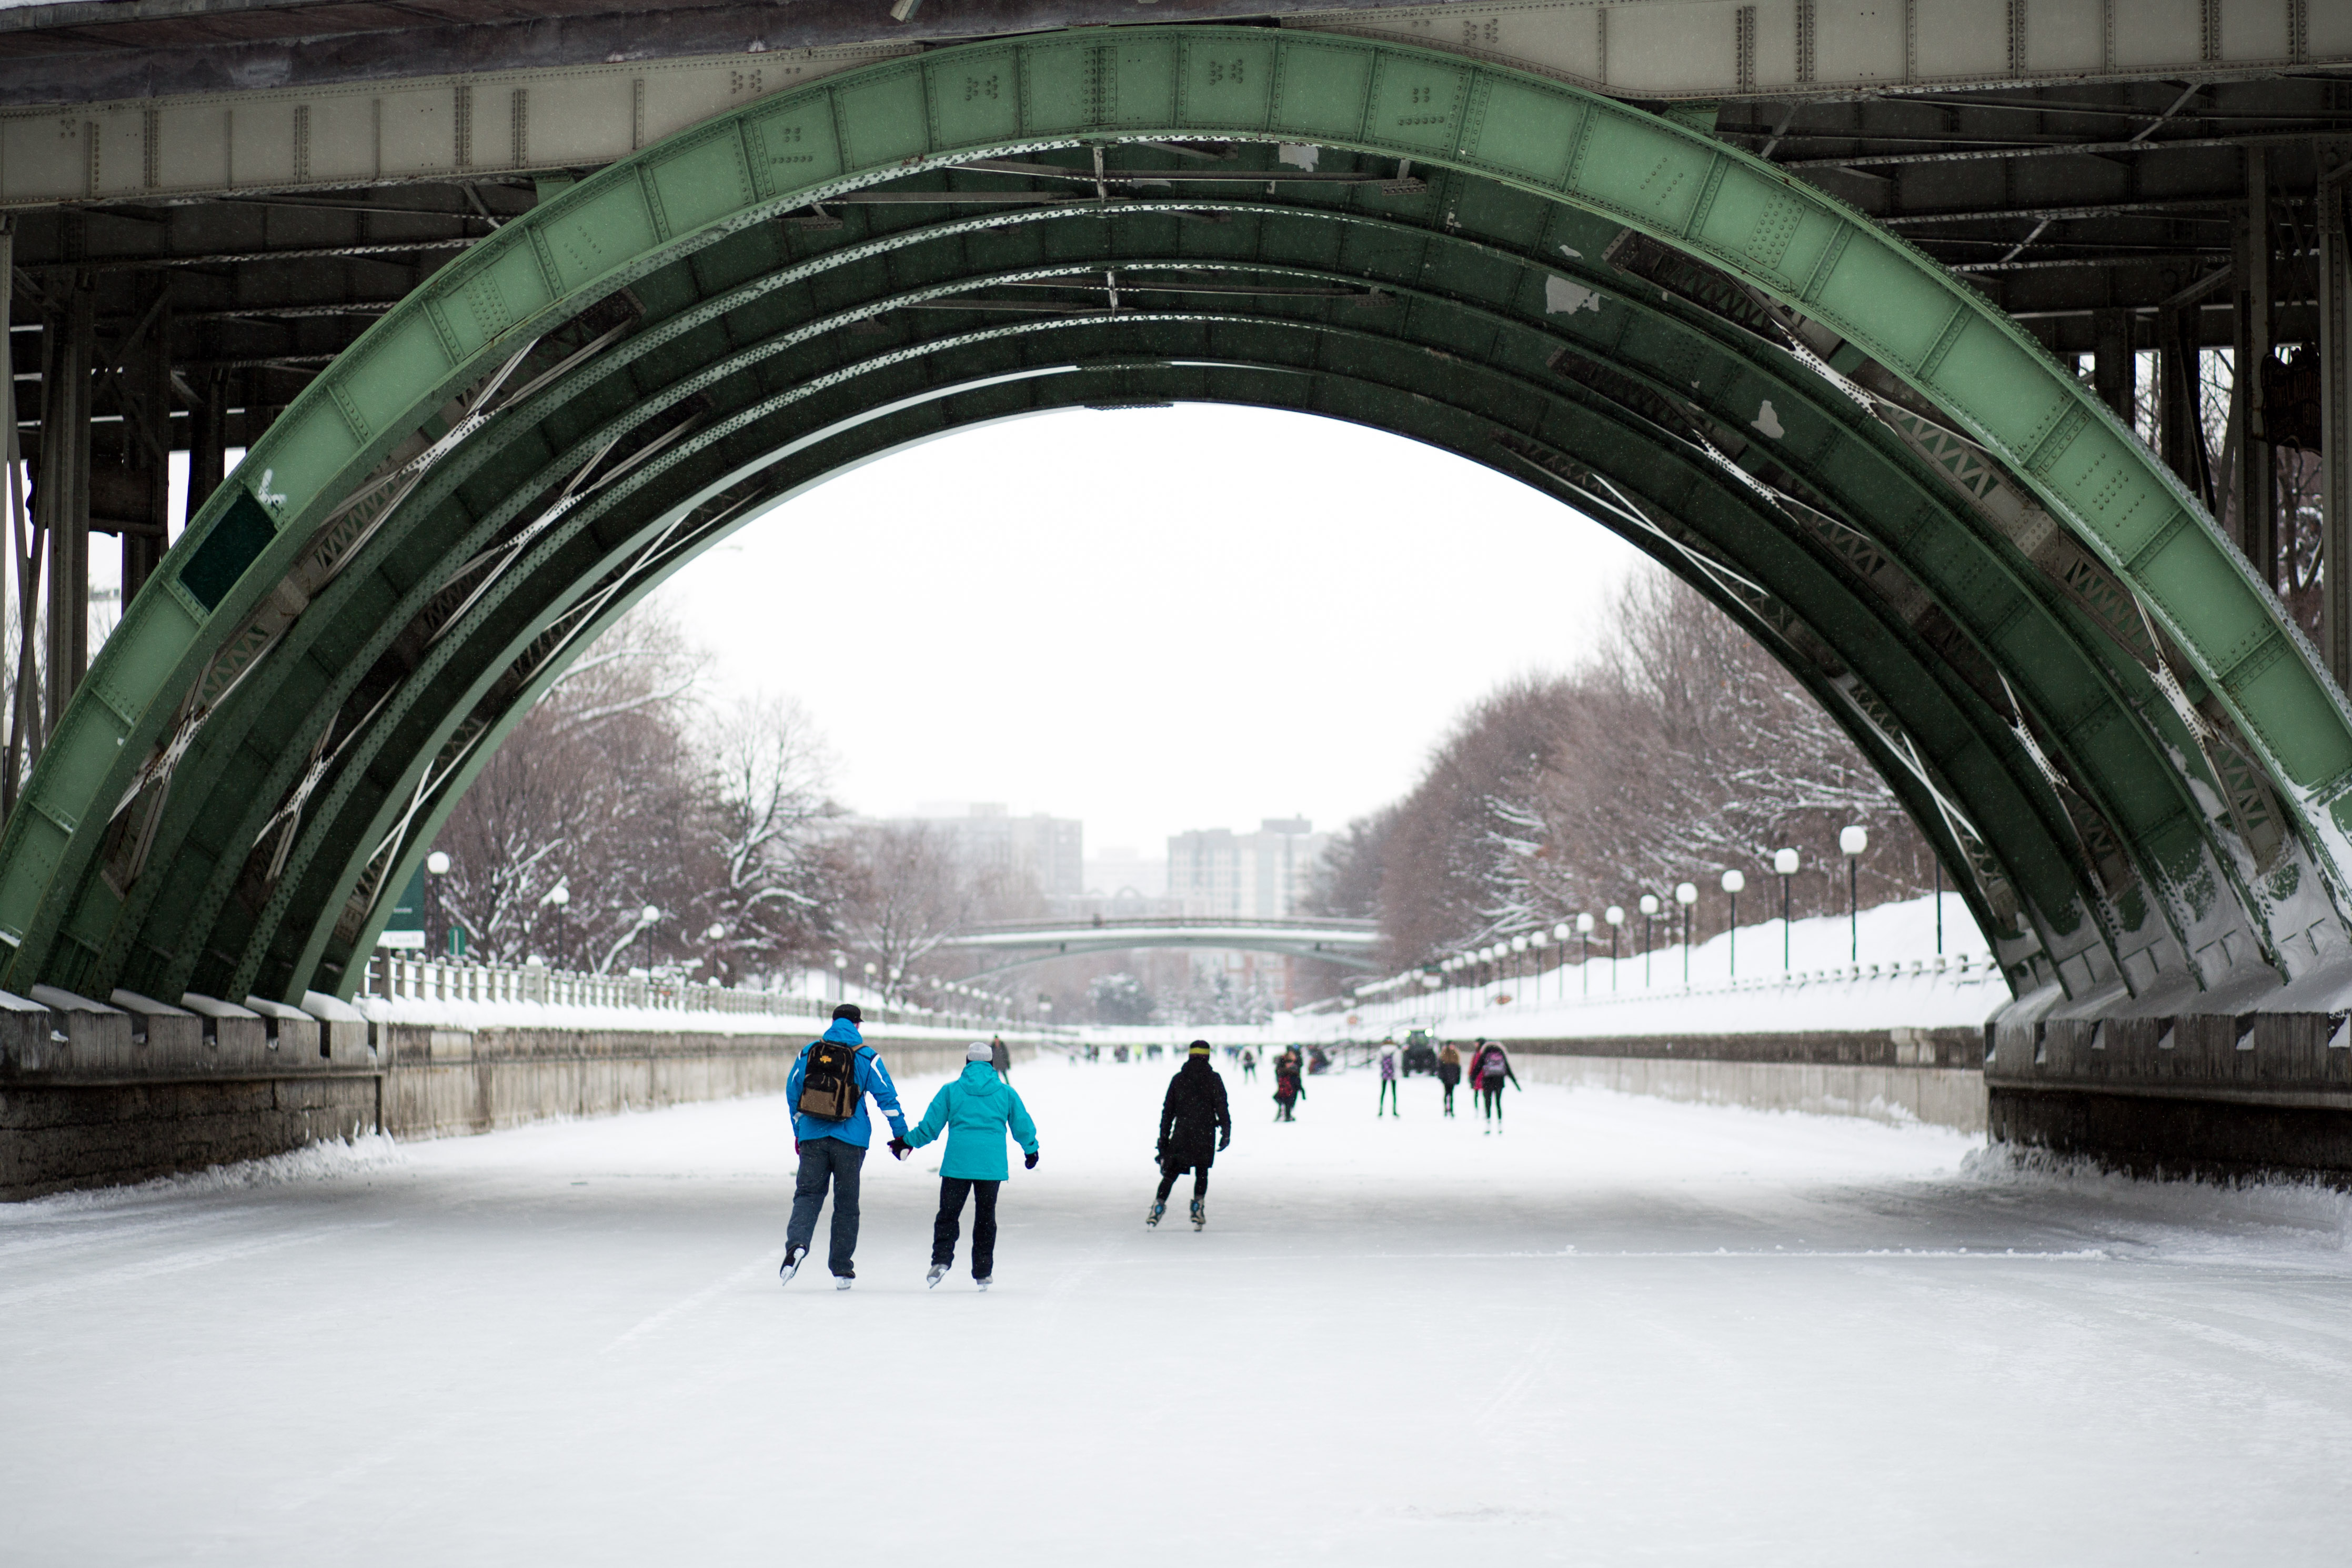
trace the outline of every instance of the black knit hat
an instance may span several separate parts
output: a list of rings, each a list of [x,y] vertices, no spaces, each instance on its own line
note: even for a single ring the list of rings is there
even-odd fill
[[[836,1020],[846,1019],[855,1024],[862,1025],[862,1012],[857,1004],[845,1002],[836,1005],[833,1011],[832,1017]]]
[[[1213,1048],[1207,1041],[1195,1039],[1188,1048],[1188,1056],[1207,1056],[1212,1054]]]

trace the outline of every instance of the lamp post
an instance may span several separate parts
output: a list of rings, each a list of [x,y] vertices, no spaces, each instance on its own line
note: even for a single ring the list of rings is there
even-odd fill
[[[1790,878],[1801,868],[1801,856],[1794,847],[1785,847],[1774,852],[1773,866],[1782,883],[1783,902],[1784,973],[1790,970],[1791,948],[1790,934]]]
[[[719,955],[716,951],[718,944],[723,942],[730,933],[730,928],[722,922],[714,921],[704,933],[706,940],[712,944],[714,951],[711,962],[713,975],[718,978],[719,984],[724,984],[724,977],[719,974],[720,963]]]
[[[1683,983],[1686,991],[1689,985],[1692,919],[1695,906],[1698,894],[1694,884],[1686,881],[1676,885],[1674,897],[1681,907],[1682,920],[1682,942]]]
[[[1839,839],[1840,849],[1847,858],[1849,866],[1850,915],[1850,962],[1858,964],[1858,858],[1867,849],[1868,837],[1865,827],[1856,825],[1842,828]]]
[[[652,962],[651,932],[661,918],[662,912],[658,906],[648,903],[641,909],[639,922],[640,949],[646,959],[645,966],[650,974]]]
[[[845,991],[848,959],[845,953],[837,950],[831,952],[831,963],[835,972],[835,995],[834,999],[836,1004],[846,1000]]]
[[[425,921],[428,951],[436,958],[446,957],[446,939],[437,890],[439,879],[449,872],[452,861],[446,853],[436,850],[428,853],[425,862],[426,876],[425,884]]]
[[[1654,943],[1654,921],[1661,908],[1661,902],[1655,895],[1645,893],[1638,900],[1638,908],[1644,917],[1644,989],[1651,986],[1652,973],[1651,953]]]
[[[1510,945],[1513,955],[1515,990],[1525,990],[1526,967],[1521,957],[1529,951],[1530,943],[1528,936],[1523,933],[1516,935],[1511,939]]]
[[[1944,951],[1943,922],[1941,908],[1941,874],[1940,855],[1931,848],[1931,865],[1933,868],[1933,896],[1935,915],[1936,946],[1937,954],[1940,959]]]
[[[1616,993],[1618,985],[1619,942],[1620,931],[1625,921],[1625,912],[1621,906],[1611,905],[1605,910],[1604,918],[1611,929],[1612,981],[1611,989],[1612,994]]]
[[[1551,933],[1551,938],[1563,948],[1561,963],[1558,967],[1564,968],[1566,964],[1565,945],[1572,931],[1571,924],[1565,920],[1554,925]],[[1564,990],[1564,984],[1556,985],[1556,991]]]
[[[1745,889],[1744,874],[1737,869],[1727,869],[1722,874],[1721,884],[1729,899],[1728,924],[1727,928],[1729,939],[1728,972],[1731,978],[1737,978],[1737,894]]]
[[[568,967],[568,905],[571,900],[568,885],[560,880],[544,897],[543,901],[554,909],[557,923],[557,967]]]
[[[878,969],[875,963],[867,962],[863,964],[863,972],[870,993],[875,989]]]
[[[1594,927],[1594,921],[1591,912],[1580,912],[1575,919],[1575,928],[1580,939],[1582,955],[1580,964],[1582,978],[1582,994],[1590,996],[1589,972],[1591,934]]]

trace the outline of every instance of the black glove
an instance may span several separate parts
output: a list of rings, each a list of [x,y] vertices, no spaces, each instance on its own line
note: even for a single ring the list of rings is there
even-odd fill
[[[1039,1156],[1037,1152],[1033,1150],[1024,1154],[1024,1169],[1034,1170],[1037,1164]]]
[[[1217,1147],[1220,1152],[1226,1150],[1230,1144],[1231,1132],[1229,1128],[1221,1136]]]
[[[1164,1164],[1167,1161],[1169,1151],[1169,1146],[1167,1142],[1163,1142],[1156,1145],[1155,1157],[1158,1163]]]
[[[893,1136],[888,1142],[887,1146],[894,1158],[903,1161],[911,1147],[904,1138]]]

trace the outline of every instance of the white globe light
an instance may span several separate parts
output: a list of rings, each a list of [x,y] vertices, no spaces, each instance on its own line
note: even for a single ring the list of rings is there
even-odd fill
[[[1564,942],[1571,933],[1571,927],[1570,922],[1563,921],[1554,926],[1552,935],[1556,939]],[[1585,924],[1575,929],[1586,930],[1591,929],[1590,916],[1579,916]]]
[[[1527,952],[1529,944],[1528,936],[1524,934],[1514,935],[1509,945],[1516,952]]]
[[[1721,884],[1727,893],[1736,894],[1745,889],[1744,874],[1737,869],[1728,869],[1722,874]]]
[[[1801,858],[1799,852],[1791,847],[1776,851],[1773,859],[1774,869],[1779,874],[1784,876],[1795,874],[1800,869]]]
[[[1661,907],[1659,900],[1654,895],[1644,893],[1638,901],[1639,911],[1647,916],[1655,916],[1659,911]]]
[[[425,869],[431,874],[436,876],[445,875],[449,871],[451,865],[450,858],[446,853],[436,850],[429,853],[425,861]]]
[[[1602,918],[1612,927],[1622,926],[1624,922],[1625,913],[1622,907],[1612,905],[1607,908]]]
[[[1594,928],[1594,918],[1588,911],[1576,916],[1575,928],[1579,934],[1589,934]]]
[[[560,881],[547,895],[548,901],[560,908],[567,906],[572,898],[567,885]]]
[[[729,935],[729,929],[724,923],[715,922],[708,929],[707,934],[708,939],[715,942],[723,940]]]
[[[1856,825],[1842,828],[1839,837],[1839,846],[1842,852],[1849,856],[1858,856],[1866,850],[1868,844],[1868,835],[1865,827]]]
[[[648,924],[656,923],[661,918],[661,911],[657,906],[648,904],[642,909],[640,917],[643,922]]]
[[[1697,899],[1697,891],[1694,884],[1686,881],[1677,885],[1675,890],[1675,899],[1681,904],[1687,906],[1695,904]]]

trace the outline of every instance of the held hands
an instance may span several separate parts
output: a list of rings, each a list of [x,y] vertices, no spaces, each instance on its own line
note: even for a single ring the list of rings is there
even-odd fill
[[[887,1142],[887,1147],[894,1158],[902,1161],[906,1158],[911,1146],[903,1137],[894,1136]]]
[[[1037,1151],[1032,1150],[1024,1153],[1024,1169],[1031,1170],[1034,1169],[1038,1162],[1039,1155]]]

